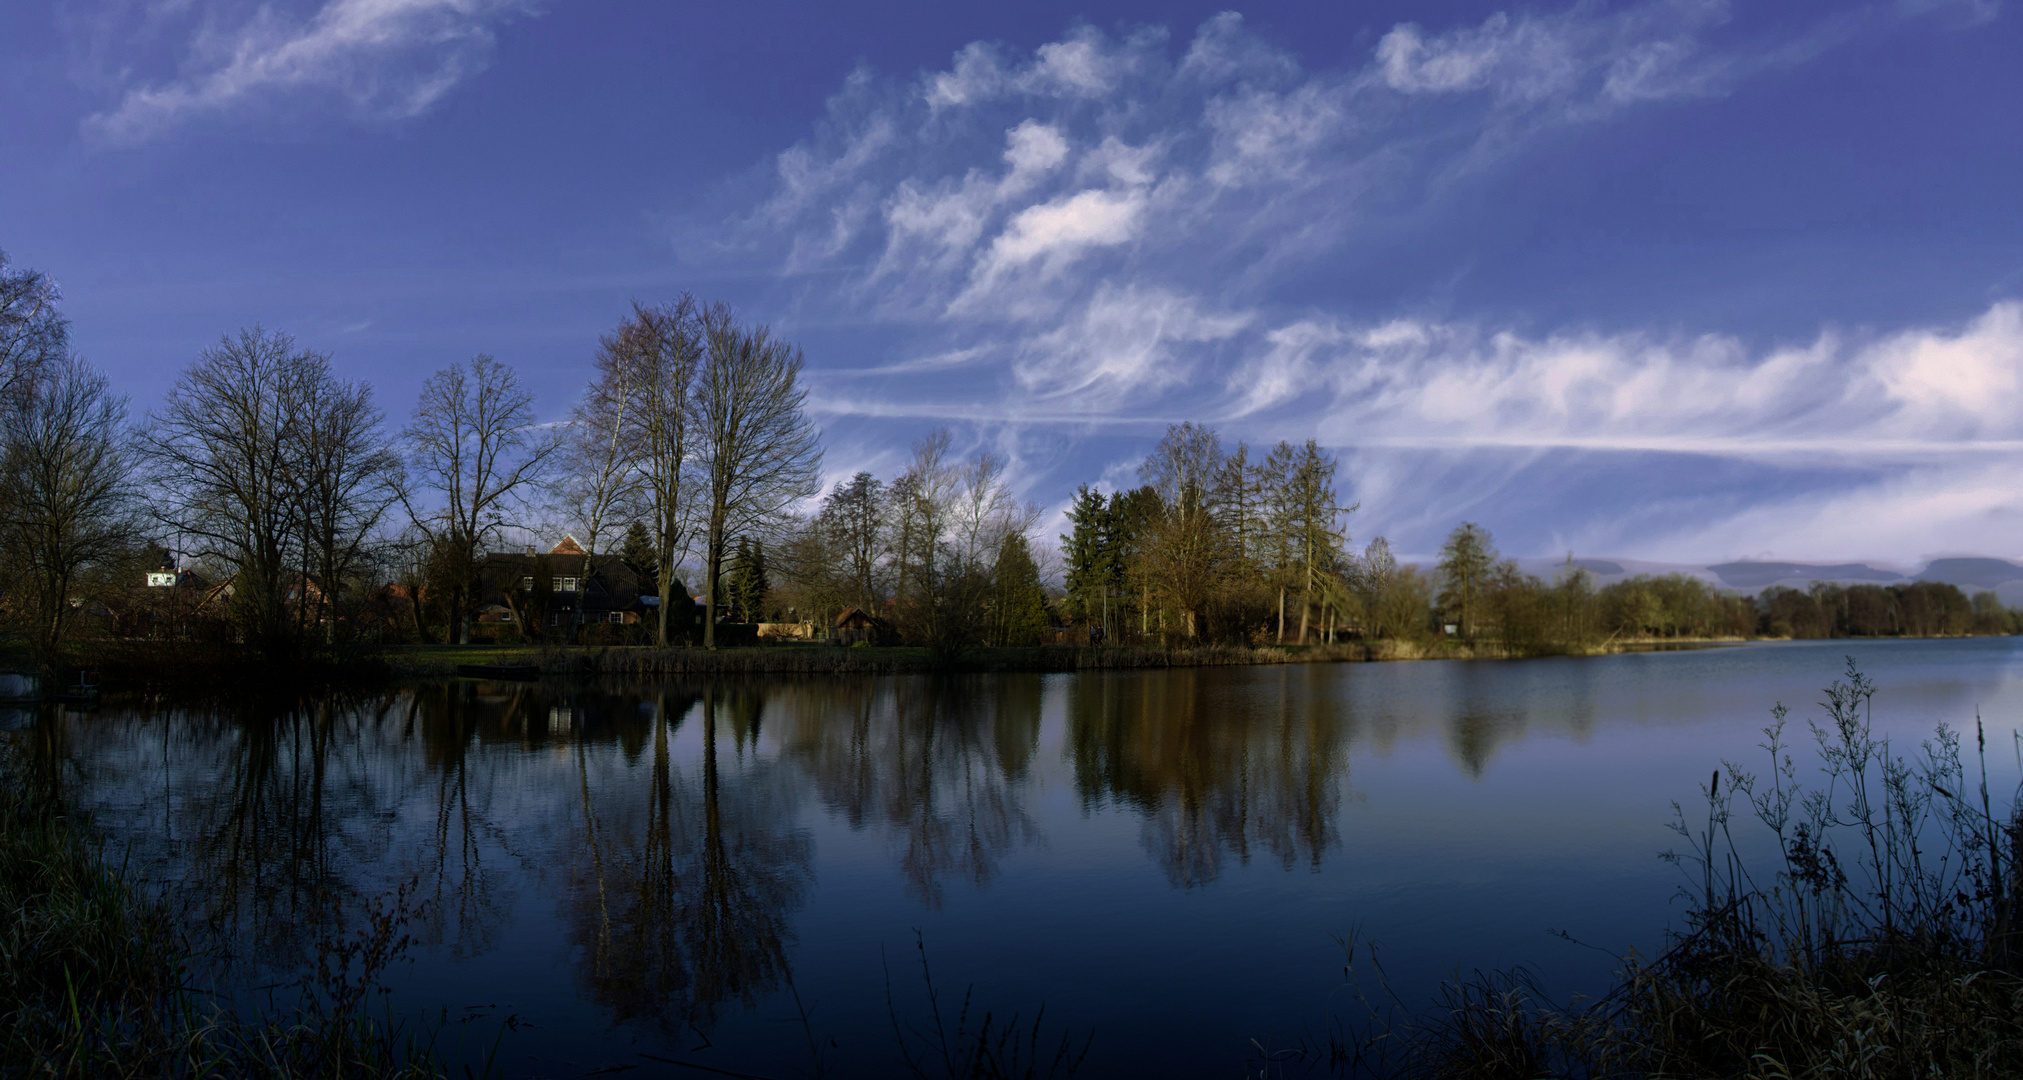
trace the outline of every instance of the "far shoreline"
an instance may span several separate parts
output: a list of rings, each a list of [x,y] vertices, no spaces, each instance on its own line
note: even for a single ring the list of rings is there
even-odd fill
[[[514,664],[538,666],[542,677],[843,674],[848,675],[1034,673],[1449,660],[1519,660],[1697,650],[1800,640],[1841,641],[1910,641],[2011,635],[1936,635],[1817,639],[1718,637],[1644,638],[1607,642],[1576,649],[1518,653],[1492,641],[1474,644],[1386,640],[1318,645],[1083,646],[977,647],[952,658],[938,658],[920,647],[848,647],[806,644],[718,648],[633,646],[409,646],[387,656],[390,665],[415,678],[454,677],[460,665]]]
[[[1620,639],[1579,647],[1518,651],[1496,643],[1382,639],[1322,645],[1240,645],[975,647],[951,656],[912,646],[843,646],[809,643],[704,648],[699,646],[425,645],[339,647],[291,660],[268,660],[234,648],[175,642],[127,642],[95,654],[73,655],[63,666],[62,686],[78,680],[79,671],[107,691],[160,690],[204,695],[225,692],[295,693],[362,689],[460,676],[459,668],[493,666],[516,668],[542,679],[621,677],[1053,673],[1438,660],[1520,660],[1696,650],[1795,641],[1910,641],[2015,635],[1934,635],[1841,638],[1697,637]]]

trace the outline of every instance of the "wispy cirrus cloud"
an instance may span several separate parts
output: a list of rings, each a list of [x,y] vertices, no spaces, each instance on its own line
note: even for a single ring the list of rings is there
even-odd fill
[[[810,298],[834,317],[906,328],[924,360],[850,371],[848,386],[820,398],[833,430],[850,420],[937,419],[1006,432],[1044,423],[1050,447],[1093,424],[1139,435],[1172,418],[1204,420],[1251,441],[1317,436],[1353,459],[1365,528],[1442,531],[1462,516],[1517,507],[1542,485],[1589,495],[1552,529],[1553,541],[1667,552],[1713,541],[1729,521],[1735,544],[1699,552],[1705,558],[1774,549],[1767,524],[1784,508],[1808,526],[1816,555],[1875,556],[1864,537],[1900,547],[1948,534],[1989,538],[1985,462],[2023,462],[2023,303],[1997,301],[1955,326],[1823,329],[1808,343],[1763,348],[1717,332],[1505,328],[1466,318],[1370,318],[1352,298],[1293,310],[1276,299],[1288,283],[1309,296],[1331,260],[1389,222],[1427,212],[1447,191],[1520,155],[1547,133],[1731,93],[1761,72],[1810,62],[1856,31],[1845,16],[1773,34],[1733,35],[1726,3],[1663,0],[1619,7],[1498,15],[1451,28],[1393,25],[1350,65],[1314,70],[1250,33],[1235,13],[1212,18],[1182,42],[1160,27],[1110,35],[1084,26],[1027,53],[979,42],[958,49],[947,68],[901,79],[858,71],[808,138],[778,155],[775,186],[746,217],[742,242],[775,257],[784,277],[821,282]],[[1918,512],[1958,511],[1928,528],[1884,531],[1836,527],[1835,506],[1886,506],[1913,472],[1929,487]],[[1605,502],[1631,460],[1652,477],[1634,510]]]
[[[498,22],[533,11],[534,0],[325,0],[311,12],[266,2],[250,9],[233,5],[178,4],[165,13],[158,4],[148,7],[148,22],[158,32],[195,21],[174,76],[155,80],[124,80],[118,103],[83,120],[86,135],[104,144],[127,145],[150,141],[199,118],[273,106],[279,101],[314,99],[338,101],[355,115],[396,119],[419,115],[487,63]]]
[[[2023,452],[2023,303],[2005,300],[1961,326],[1907,329],[1880,336],[1826,332],[1807,344],[1754,353],[1732,338],[1716,335],[1664,341],[1637,334],[1562,333],[1536,338],[1461,324],[1400,320],[1359,328],[1307,319],[1264,332],[1262,345],[1228,374],[1232,419],[1287,414],[1300,421],[1320,415],[1320,431],[1338,441],[1397,447],[1522,447],[1677,452],[1736,457],[1833,456],[1840,459],[1907,460],[1934,454]]]
[[[746,241],[777,250],[789,273],[816,271],[841,282],[837,302],[884,318],[942,327],[957,335],[990,327],[1007,366],[1029,351],[1004,330],[1046,336],[1061,322],[1089,318],[1099,283],[1124,284],[1210,313],[1254,302],[1280,268],[1349,240],[1360,223],[1425,198],[1449,176],[1513,151],[1528,131],[1598,120],[1621,108],[1721,92],[1735,65],[1702,41],[1725,17],[1722,3],[1670,0],[1603,16],[1583,7],[1552,16],[1505,16],[1438,34],[1405,24],[1386,32],[1360,66],[1314,72],[1250,34],[1233,12],[1210,19],[1181,48],[1159,27],[1115,37],[1085,26],[1023,55],[983,42],[959,49],[947,69],[897,81],[860,70],[835,96],[814,135],[778,155],[773,192],[747,217]]]

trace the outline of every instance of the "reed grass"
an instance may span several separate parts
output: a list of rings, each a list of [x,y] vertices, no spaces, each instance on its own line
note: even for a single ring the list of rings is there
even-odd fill
[[[935,984],[922,934],[915,930],[915,943],[926,1004],[925,1015],[917,1020],[902,1019],[902,1011],[895,998],[889,964],[885,973],[887,1006],[894,1042],[907,1072],[917,1080],[1071,1080],[1083,1066],[1094,1040],[1094,1031],[1086,1032],[1078,1043],[1071,1030],[1055,1030],[1047,1025],[1044,1004],[1025,1022],[1018,1012],[1003,1020],[990,1010],[978,1008],[973,986],[966,988],[952,1017],[942,1009],[942,994]]]
[[[1614,987],[1599,1000],[1569,1006],[1553,1002],[1520,970],[1452,979],[1431,1008],[1411,1008],[1393,995],[1368,941],[1345,941],[1348,977],[1359,1012],[1323,1036],[1274,1053],[1271,1064],[1298,1061],[1353,1075],[1498,1080],[1541,1078],[1990,1078],[2023,1076],[2023,801],[1989,793],[1985,730],[1977,719],[1971,769],[1959,735],[1943,726],[1913,754],[1902,754],[1870,726],[1874,685],[1849,660],[1846,676],[1825,690],[1823,721],[1809,724],[1821,763],[1821,781],[1804,783],[1784,738],[1786,711],[1778,705],[1762,745],[1771,767],[1760,776],[1729,761],[1712,774],[1692,815],[1676,805],[1673,827],[1685,844],[1667,855],[1687,876],[1688,915],[1655,958],[1625,957]],[[1770,867],[1751,867],[1733,833],[1741,818],[1770,831],[1780,856]]]
[[[416,1078],[446,1075],[428,1047],[369,1014],[368,1004],[377,976],[405,944],[398,907],[378,913],[356,937],[322,942],[317,969],[303,980],[300,1005],[277,1018],[239,1016],[197,986],[201,958],[165,898],[149,894],[57,808],[56,800],[0,753],[0,1076],[29,1078],[171,1077]]]
[[[632,647],[547,649],[540,653],[539,664],[545,674],[572,676],[646,676],[686,674],[894,674],[944,671],[967,672],[1058,672],[1360,661],[1369,658],[1364,645],[1289,647],[1253,647],[1212,644],[1197,646],[978,648],[951,660],[936,657],[926,648],[894,647],[869,648],[804,645],[720,649]]]

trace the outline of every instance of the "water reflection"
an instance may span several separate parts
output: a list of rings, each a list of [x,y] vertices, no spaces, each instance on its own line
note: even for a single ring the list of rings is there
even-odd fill
[[[1076,680],[1069,685],[1068,718],[1076,781],[1087,808],[1115,800],[1143,814],[1142,842],[1175,887],[1190,888],[1218,879],[1229,854],[1245,863],[1260,849],[1289,869],[1300,863],[1316,870],[1339,841],[1336,822],[1348,776],[1348,715],[1324,695],[1313,693],[1303,671],[1275,671],[1276,683],[1242,696],[1210,690],[1227,682],[1215,673],[1191,669],[1167,672],[1120,674]]]
[[[1669,798],[1692,792],[1717,754],[1747,754],[1769,701],[1804,705],[1841,667],[1833,646],[1519,663],[1447,663],[976,676],[586,684],[442,683],[373,695],[199,706],[111,699],[96,716],[53,711],[5,737],[147,877],[191,882],[192,916],[232,932],[234,985],[250,988],[293,979],[321,936],[352,931],[376,898],[405,885],[420,906],[408,928],[422,943],[398,1007],[412,1011],[494,1001],[539,1025],[526,1040],[571,1042],[583,1062],[608,1043],[689,1052],[707,1041],[726,1069],[782,1076],[806,1063],[778,1048],[789,979],[808,997],[820,1034],[887,1030],[878,947],[903,955],[920,926],[949,982],[977,981],[1016,1004],[1045,998],[1078,1024],[1144,1034],[1112,1071],[1184,1073],[1257,1032],[1230,1026],[1299,1017],[1337,984],[1324,933],[1360,923],[1427,971],[1481,961],[1477,952],[1563,918],[1586,940],[1642,949],[1672,915],[1670,872],[1652,866]],[[2023,662],[2012,643],[1951,642],[1864,648],[1911,739],[1933,720],[2023,716]],[[883,1046],[856,1047],[874,1069]]]
[[[587,958],[578,976],[618,1022],[650,1018],[666,1028],[708,1028],[721,1004],[735,1000],[748,1004],[777,987],[787,972],[791,913],[801,905],[811,883],[809,839],[793,827],[794,801],[772,764],[756,760],[739,782],[727,785],[719,760],[726,735],[734,749],[755,740],[764,709],[758,693],[749,689],[720,692],[712,687],[695,692],[661,691],[637,710],[652,754],[644,792],[609,791],[611,785],[596,785],[584,741],[575,746],[582,842],[569,869],[569,935]],[[674,763],[670,741],[691,713],[698,714],[702,740],[700,769],[684,773]]]
[[[784,754],[804,769],[816,794],[854,828],[879,827],[895,835],[900,849],[899,866],[910,893],[932,909],[944,903],[948,881],[960,880],[981,888],[993,879],[1003,858],[1017,846],[1041,835],[1025,805],[1024,779],[1035,752],[1041,720],[1042,678],[1033,674],[993,678],[922,678],[795,683],[773,695],[781,716],[778,734]]]

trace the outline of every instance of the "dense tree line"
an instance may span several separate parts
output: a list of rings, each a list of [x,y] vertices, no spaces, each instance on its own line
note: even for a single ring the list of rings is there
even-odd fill
[[[765,591],[762,542],[790,530],[795,506],[813,493],[820,449],[802,407],[801,352],[767,328],[690,297],[635,310],[598,344],[593,378],[568,425],[537,424],[531,396],[511,367],[482,354],[429,376],[404,427],[391,429],[366,383],[339,377],[327,356],[261,327],[227,335],[188,364],[161,405],[134,422],[105,379],[72,353],[56,287],[44,274],[11,268],[0,254],[0,513],[13,556],[0,580],[0,605],[15,633],[47,661],[77,618],[94,613],[115,637],[215,638],[275,660],[350,640],[470,641],[481,598],[480,564],[512,534],[571,528],[585,538],[583,564],[564,567],[545,557],[507,607],[533,616],[557,573],[582,580],[600,543],[615,533],[659,600],[655,639],[686,636],[691,599],[679,571],[692,558],[706,581],[735,577],[736,587],[703,590],[711,609],[734,595],[739,617],[753,616]]]
[[[1523,573],[1514,561],[1499,559],[1486,530],[1468,522],[1451,534],[1435,572],[1439,587],[1424,636],[1456,638],[1469,643],[1487,641],[1518,655],[1576,651],[1616,641],[1760,637],[1797,638],[2003,634],[2019,632],[2019,616],[1990,591],[1969,597],[1950,583],[1919,581],[1880,586],[1816,582],[1805,592],[1777,586],[1754,598],[1687,574],[1637,575],[1598,588],[1592,575],[1569,558],[1551,582]],[[1391,626],[1380,632],[1411,638],[1409,627]]]
[[[258,326],[225,336],[190,361],[163,402],[136,420],[103,376],[71,352],[55,284],[0,257],[0,526],[14,556],[0,573],[0,609],[15,637],[48,663],[74,628],[94,615],[112,638],[212,638],[274,660],[353,641],[471,642],[474,633],[580,638],[583,604],[573,604],[576,625],[556,626],[558,582],[585,583],[616,557],[652,602],[625,639],[665,645],[750,641],[753,622],[829,623],[852,607],[881,629],[879,637],[951,654],[973,645],[1031,646],[1059,639],[1129,643],[1314,644],[1350,640],[1451,641],[1514,653],[1570,652],[1621,639],[1766,636],[1909,635],[2015,632],[2017,617],[1993,597],[1935,583],[1772,590],[1752,599],[1686,576],[1638,577],[1602,586],[1571,560],[1548,583],[1499,555],[1487,530],[1464,522],[1430,568],[1400,565],[1382,536],[1352,548],[1335,457],[1313,441],[1227,448],[1212,427],[1174,424],[1139,466],[1135,488],[1077,490],[1058,549],[1034,538],[1042,510],[1016,496],[1005,456],[989,448],[959,459],[946,429],[925,435],[895,476],[860,473],[820,493],[818,432],[806,416],[801,350],[767,327],[691,296],[633,309],[595,343],[589,381],[565,424],[538,424],[533,399],[511,367],[482,354],[429,375],[404,425],[390,426],[366,383],[342,378],[328,356]],[[506,586],[480,572],[510,539],[568,532],[578,545],[529,558]],[[502,589],[511,624],[477,626],[487,592]],[[175,587],[138,587],[144,572]]]

